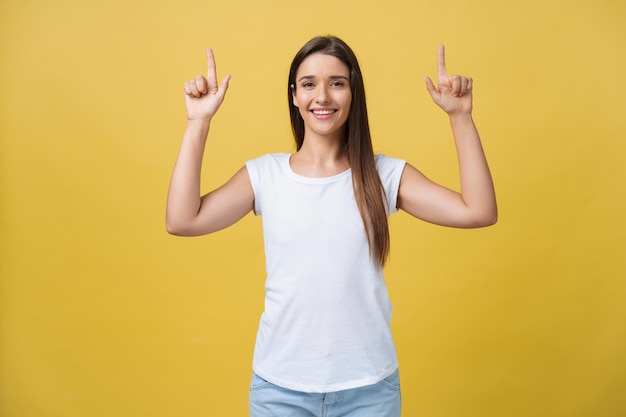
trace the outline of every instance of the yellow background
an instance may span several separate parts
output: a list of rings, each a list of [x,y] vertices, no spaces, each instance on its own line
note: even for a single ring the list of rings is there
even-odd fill
[[[475,77],[475,114],[496,182],[501,220],[494,228],[468,231],[435,227],[399,214],[392,216],[392,256],[386,274],[394,306],[393,326],[401,365],[405,417],[626,416],[626,203],[625,188],[626,6],[622,0],[422,1],[147,1],[11,0],[0,3],[0,416],[9,417],[246,416],[251,357],[256,327],[262,308],[264,272],[260,219],[250,215],[228,230],[207,237],[188,239],[166,235],[163,212],[169,178],[185,125],[182,82],[206,69],[204,47],[214,47],[220,74],[232,73],[231,87],[211,133],[202,177],[205,190],[224,182],[246,160],[267,152],[292,151],[285,88],[288,66],[297,49],[312,36],[329,33],[341,36],[355,49],[364,72],[376,151],[407,159],[437,181],[457,188],[456,158],[446,117],[430,100],[421,78],[435,75],[437,44],[446,43],[449,71]]]

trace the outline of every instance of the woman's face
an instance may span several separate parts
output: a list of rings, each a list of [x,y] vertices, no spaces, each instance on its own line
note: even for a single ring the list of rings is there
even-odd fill
[[[305,135],[314,134],[322,136],[334,136],[343,137],[344,126],[348,118],[352,97],[350,85],[350,72],[347,66],[340,60],[333,56],[320,53],[314,53],[304,59],[297,70],[295,82],[293,89],[293,103],[299,110],[305,124]]]

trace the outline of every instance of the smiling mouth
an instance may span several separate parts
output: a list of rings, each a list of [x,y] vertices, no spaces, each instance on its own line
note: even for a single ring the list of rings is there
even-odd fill
[[[312,113],[316,115],[329,115],[334,113],[338,110],[332,109],[326,109],[322,110],[312,110]]]

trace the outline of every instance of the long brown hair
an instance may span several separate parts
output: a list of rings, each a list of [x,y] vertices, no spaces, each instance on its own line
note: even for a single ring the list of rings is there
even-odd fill
[[[383,267],[388,256],[390,244],[387,216],[387,204],[383,186],[377,171],[373,152],[366,105],[364,84],[360,68],[356,56],[349,46],[339,38],[332,36],[320,36],[312,39],[303,46],[294,57],[290,68],[288,84],[288,100],[292,130],[298,151],[304,142],[305,125],[299,110],[294,104],[292,95],[296,86],[296,73],[303,60],[310,55],[318,52],[338,58],[347,66],[350,72],[350,83],[352,98],[347,124],[345,143],[349,162],[352,172],[352,182],[356,200],[365,228],[371,254],[380,266]]]

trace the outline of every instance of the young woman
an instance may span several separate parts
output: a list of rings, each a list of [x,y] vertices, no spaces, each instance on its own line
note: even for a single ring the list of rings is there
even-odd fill
[[[354,52],[337,37],[316,37],[304,45],[292,61],[287,88],[292,128],[298,150],[294,153],[269,154],[248,162],[226,184],[201,197],[200,192],[200,168],[210,124],[224,98],[230,78],[226,76],[218,85],[212,50],[207,50],[208,74],[184,83],[188,123],[171,181],[167,205],[166,228],[172,234],[190,236],[206,234],[228,227],[251,211],[262,216],[267,269],[265,310],[260,321],[255,348],[249,408],[253,417],[304,416],[398,417],[401,413],[398,366],[390,329],[391,308],[382,273],[389,249],[388,215],[400,209],[422,220],[446,226],[465,228],[489,226],[496,222],[497,212],[493,183],[472,116],[472,78],[446,74],[443,46],[438,53],[438,87],[428,77],[424,81],[433,101],[449,115],[460,166],[461,192],[456,192],[434,183],[405,161],[373,153],[368,121],[363,80]]]

